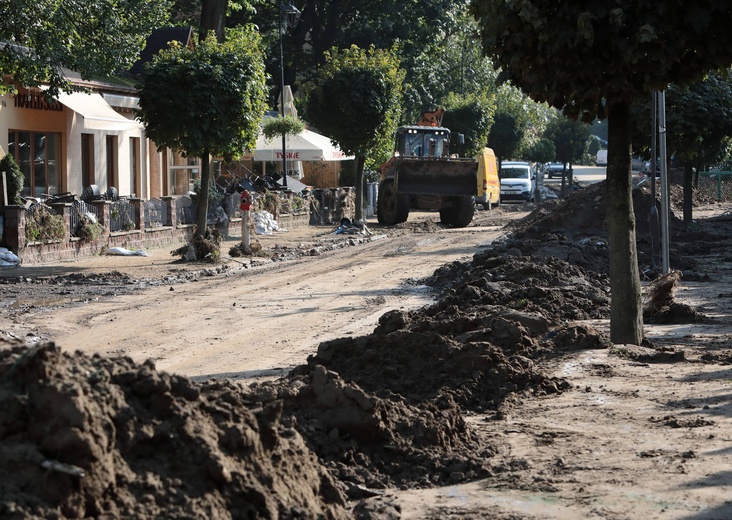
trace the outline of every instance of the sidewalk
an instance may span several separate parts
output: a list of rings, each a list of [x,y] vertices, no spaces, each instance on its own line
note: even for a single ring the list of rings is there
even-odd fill
[[[102,274],[116,272],[135,278],[160,278],[172,273],[191,272],[223,266],[227,266],[233,269],[240,268],[250,260],[246,257],[230,259],[229,250],[234,246],[241,243],[241,237],[232,235],[221,242],[221,254],[222,260],[218,263],[203,261],[183,261],[180,256],[170,254],[184,244],[166,246],[161,248],[145,249],[147,256],[132,255],[126,256],[104,254],[72,260],[13,267],[0,267],[0,278],[31,278],[65,276],[76,274],[89,275],[93,273]],[[260,243],[263,249],[270,250],[276,247],[289,248],[302,247],[324,241],[343,239],[343,235],[332,234],[336,226],[303,226],[292,230],[275,232],[271,235],[251,235],[251,241]]]

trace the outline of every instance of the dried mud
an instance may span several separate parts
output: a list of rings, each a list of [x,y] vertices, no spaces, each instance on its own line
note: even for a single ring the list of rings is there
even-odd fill
[[[513,225],[504,239],[475,254],[471,262],[446,264],[425,281],[436,290],[436,303],[417,311],[390,311],[370,335],[326,341],[300,366],[281,379],[242,386],[229,382],[197,383],[156,370],[152,362],[139,365],[126,358],[106,358],[64,353],[52,344],[9,344],[0,351],[1,400],[0,413],[0,515],[4,518],[400,518],[399,506],[383,493],[386,488],[413,489],[485,479],[521,469],[496,456],[502,447],[480,435],[470,418],[480,414],[485,421],[499,421],[509,416],[516,401],[559,394],[573,388],[568,379],[547,375],[542,361],[611,345],[604,333],[584,322],[608,316],[607,241],[604,223],[604,183],[573,192],[565,201],[547,203]],[[700,277],[711,266],[688,253],[695,250],[726,255],[729,250],[728,220],[722,219],[690,232],[674,219],[679,269]],[[640,361],[680,362],[685,356],[648,342],[643,346],[615,353]],[[115,272],[98,279],[91,277],[44,280],[45,284],[122,287],[141,284]],[[430,233],[438,223],[424,222],[395,227],[394,233]],[[645,215],[651,203],[647,191],[634,190],[637,215]],[[685,419],[669,416],[656,419],[669,427],[696,427]],[[730,362],[732,355],[720,349],[708,362]],[[641,268],[648,264],[647,243],[639,239]],[[312,255],[313,248],[304,244],[298,251]]]

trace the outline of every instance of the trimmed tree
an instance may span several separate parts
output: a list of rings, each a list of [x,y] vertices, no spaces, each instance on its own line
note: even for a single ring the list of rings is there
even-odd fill
[[[450,151],[464,157],[476,157],[485,147],[493,120],[492,115],[495,110],[495,102],[493,97],[486,97],[470,96],[466,99],[456,95],[448,96],[445,102],[446,111],[443,117],[442,125],[451,130],[451,134],[462,133],[465,138],[465,142],[462,146],[453,137],[450,144]]]
[[[630,102],[655,90],[663,90],[669,82],[693,82],[710,70],[729,66],[732,61],[732,34],[729,30],[729,14],[732,4],[726,0],[699,0],[692,5],[682,0],[658,2],[569,0],[560,3],[525,0],[471,0],[471,11],[478,22],[484,50],[502,70],[501,79],[509,80],[537,101],[546,102],[573,117],[589,122],[607,117],[609,124],[607,181],[609,250],[611,290],[611,342],[639,344],[643,338],[641,291],[635,239],[635,223],[631,194],[631,136]]]
[[[333,49],[326,54],[326,63],[319,71],[318,76],[307,93],[306,110],[307,119],[319,130],[329,136],[334,144],[347,154],[356,156],[356,198],[355,219],[363,219],[363,192],[364,166],[367,156],[387,148],[398,125],[400,110],[401,89],[405,73],[399,66],[396,50],[383,50],[371,48],[366,50],[353,46],[344,50]]]
[[[201,182],[196,235],[205,236],[210,182],[209,164],[211,155],[222,156],[227,160],[239,155],[246,149],[254,149],[266,103],[265,77],[262,48],[259,35],[250,27],[227,30],[226,42],[219,44],[212,33],[192,49],[183,47],[174,42],[169,49],[162,51],[148,67],[140,85],[140,119],[145,125],[147,134],[159,148],[173,148],[189,156],[201,158]]]
[[[556,148],[553,142],[549,139],[545,138],[541,138],[532,145],[527,152],[527,158],[531,161],[544,164],[554,161],[557,155],[556,152]]]
[[[5,173],[5,179],[7,183],[7,194],[8,200],[3,201],[4,204],[15,205],[19,205],[23,203],[21,195],[24,184],[24,175],[14,158],[11,154],[6,154],[0,162],[0,173]]]
[[[710,73],[702,81],[686,86],[670,85],[666,92],[666,119],[668,152],[678,159],[684,170],[683,187],[684,194],[683,219],[686,225],[692,224],[693,212],[692,200],[693,192],[693,170],[703,171],[706,165],[715,163],[724,157],[727,139],[732,135],[732,76],[728,73]],[[650,134],[651,106],[650,99],[645,102],[635,104],[633,108],[634,124],[637,136],[650,146],[651,138]],[[649,151],[647,147],[641,147],[644,152]]]
[[[562,184],[561,189],[563,195],[566,190],[566,183],[573,183],[572,172],[572,164],[576,163],[581,160],[590,136],[590,130],[589,125],[580,122],[560,116],[549,122],[545,131],[544,136],[553,142],[556,150],[556,159],[563,164]],[[570,165],[568,175],[566,169],[566,164]]]
[[[519,127],[515,118],[512,114],[505,112],[497,112],[494,117],[494,123],[490,130],[488,137],[488,146],[492,148],[498,160],[499,169],[504,159],[511,159],[517,151],[523,137],[523,132]]]

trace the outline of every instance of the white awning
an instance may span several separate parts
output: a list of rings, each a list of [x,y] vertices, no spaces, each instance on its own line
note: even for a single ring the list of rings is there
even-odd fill
[[[110,106],[119,108],[134,109],[139,109],[139,97],[135,96],[125,96],[121,95],[104,93],[102,94],[103,98]]]
[[[89,94],[81,92],[68,93],[60,92],[58,98],[59,102],[85,118],[91,120],[125,124],[131,126],[141,126],[138,121],[128,119],[114,110],[104,99],[100,94],[93,93]]]
[[[303,130],[300,134],[287,136],[285,149],[288,161],[339,161],[352,160],[355,156],[348,156],[336,146],[332,144],[328,137],[309,130]],[[259,135],[253,155],[254,161],[282,161],[282,142],[281,137],[276,137],[270,140],[263,135]]]

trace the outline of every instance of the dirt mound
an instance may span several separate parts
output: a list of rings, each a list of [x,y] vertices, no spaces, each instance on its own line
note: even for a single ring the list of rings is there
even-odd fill
[[[51,343],[33,347],[17,346],[0,350],[1,401],[0,432],[1,503],[0,514],[3,518],[120,518],[347,518],[344,498],[295,430],[280,421],[281,409],[276,402],[260,409],[249,409],[240,388],[229,382],[195,384],[185,378],[157,372],[151,362],[136,366],[129,358],[111,359],[64,353]]]
[[[643,310],[643,319],[645,323],[690,323],[706,321],[709,319],[689,305],[678,302],[674,296],[675,290],[682,275],[680,271],[672,271],[667,274],[659,276],[649,287]]]
[[[506,463],[495,456],[501,448],[482,439],[468,417],[477,413],[492,419],[506,418],[521,397],[557,394],[571,389],[567,380],[546,375],[539,367],[540,360],[575,350],[606,348],[610,343],[602,333],[576,321],[607,318],[609,305],[603,186],[592,186],[573,193],[565,202],[547,202],[514,226],[511,234],[474,255],[471,261],[446,264],[425,281],[439,294],[435,304],[413,311],[391,311],[382,316],[372,334],[323,342],[307,362],[280,379],[241,387],[226,381],[201,383],[155,371],[153,364],[61,353],[54,345],[18,346],[0,351],[2,406],[0,410],[0,460],[2,464],[0,515],[12,518],[108,516],[112,517],[327,518],[369,517],[374,507],[393,517],[399,513],[387,502],[368,501],[387,487],[411,488],[462,482],[506,472]],[[675,355],[651,349],[617,353],[665,363]],[[432,232],[442,227],[431,220],[395,227],[396,233]],[[312,246],[293,247],[303,254],[318,254]],[[129,281],[112,273],[108,279],[121,284]]]
[[[532,249],[532,245],[512,238],[474,255],[472,262],[448,264],[437,270],[426,283],[444,290],[439,306],[456,305],[460,307],[482,305],[495,305],[538,314],[555,325],[565,320],[582,320],[608,316],[609,308],[608,280],[606,275],[587,270],[551,255],[543,256],[525,256],[523,251]]]
[[[452,263],[438,270],[429,281],[443,291],[437,303],[410,313],[396,310],[384,314],[372,334],[356,338],[341,338],[320,344],[317,354],[280,381],[250,386],[252,405],[262,405],[276,398],[284,400],[284,415],[290,414],[310,446],[345,486],[347,496],[358,496],[360,488],[407,487],[454,483],[479,477],[498,470],[490,465],[496,447],[481,445],[464,417],[479,412],[499,419],[508,415],[516,397],[559,393],[570,388],[565,380],[547,376],[536,367],[535,360],[567,350],[608,347],[609,341],[593,328],[570,323],[571,319],[599,317],[607,313],[608,299],[602,277],[555,258],[516,257],[495,249],[476,254],[470,263]]]

